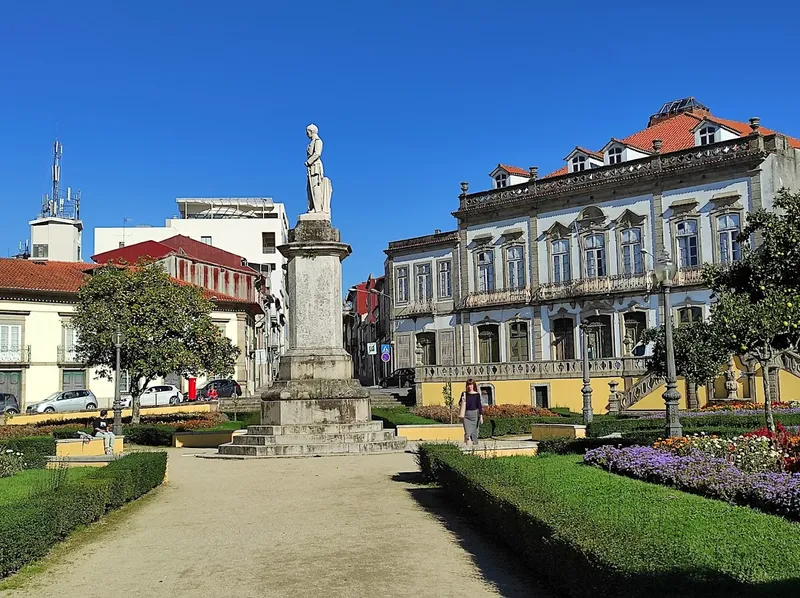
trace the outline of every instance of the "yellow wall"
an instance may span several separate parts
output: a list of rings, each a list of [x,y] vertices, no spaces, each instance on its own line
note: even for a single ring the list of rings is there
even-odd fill
[[[102,438],[94,438],[88,441],[79,439],[59,440],[56,443],[56,457],[72,457],[101,456],[105,454],[104,441]],[[118,454],[123,452],[123,437],[116,437],[114,443],[114,453]]]
[[[800,378],[789,372],[784,370],[780,370],[779,375],[780,395],[780,399],[785,402],[796,401],[800,401]]]
[[[172,443],[173,447],[182,448],[216,448],[222,444],[231,443],[233,435],[246,433],[246,430],[221,430],[219,431],[207,432],[199,431],[193,432],[189,431],[185,432],[177,432],[173,434]]]
[[[67,422],[99,417],[99,410],[87,411],[63,413],[52,413],[33,415],[19,415],[6,418],[5,425],[19,425],[34,424],[47,421]],[[182,413],[202,413],[216,411],[218,407],[216,403],[208,403],[204,404],[192,404],[158,407],[146,407],[141,409],[141,415],[160,415]],[[122,409],[122,418],[131,416],[132,409]],[[109,410],[109,416],[114,415]]]
[[[400,425],[396,426],[397,437],[404,437],[410,441],[441,441],[464,442],[464,430],[462,424],[441,424],[437,425]]]
[[[554,407],[567,407],[576,412],[580,412],[582,408],[582,398],[581,389],[583,385],[581,378],[562,379],[522,380],[479,382],[480,384],[489,383],[494,387],[495,404],[512,404],[531,405],[531,385],[549,385],[549,395],[550,405]],[[609,382],[614,380],[619,384],[618,388],[622,388],[622,378],[593,378],[590,383],[593,389],[592,402],[594,412],[606,413],[609,394]],[[443,383],[422,383],[422,405],[444,405],[442,393]],[[453,395],[457,402],[465,382],[453,381]]]

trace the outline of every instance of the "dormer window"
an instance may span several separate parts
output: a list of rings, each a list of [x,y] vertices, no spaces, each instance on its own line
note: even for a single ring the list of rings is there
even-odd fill
[[[581,155],[573,157],[571,162],[572,166],[572,172],[576,172],[585,170],[586,166],[586,157]]]
[[[622,162],[622,158],[623,148],[619,147],[613,147],[608,152],[608,163],[611,165],[617,164]]]
[[[494,178],[495,184],[495,188],[505,188],[508,184],[508,175],[502,172],[497,174]]]
[[[711,126],[707,126],[699,130],[699,145],[703,146],[706,145],[712,144],[716,142],[716,135],[717,129]]]

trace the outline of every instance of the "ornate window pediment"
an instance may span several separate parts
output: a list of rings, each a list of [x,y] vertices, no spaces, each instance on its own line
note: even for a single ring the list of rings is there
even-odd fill
[[[699,202],[694,198],[688,198],[672,203],[670,207],[673,217],[685,216],[695,212]]]
[[[741,194],[737,192],[729,192],[727,193],[721,193],[713,196],[710,200],[714,207],[713,211],[733,208],[734,209],[743,209],[739,201],[741,198]]]
[[[524,233],[523,229],[517,228],[509,229],[502,232],[502,237],[505,242],[510,242],[521,238]]]
[[[473,242],[476,247],[483,247],[487,246],[492,242],[493,236],[489,233],[484,233],[473,237]]]
[[[628,209],[627,209],[613,222],[617,227],[626,228],[635,227],[643,225],[646,219],[646,216],[637,214]]]
[[[576,221],[579,230],[582,232],[597,230],[605,230],[605,225],[606,217],[602,210],[594,206],[589,206],[582,211]]]
[[[572,231],[571,229],[560,222],[556,221],[545,231],[545,235],[547,239],[552,240],[558,239],[567,238],[571,235]]]

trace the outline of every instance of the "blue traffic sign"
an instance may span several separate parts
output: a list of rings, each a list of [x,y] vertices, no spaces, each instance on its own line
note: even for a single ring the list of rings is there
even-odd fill
[[[387,355],[391,354],[391,345],[387,343],[388,344],[381,344],[381,354],[385,354]]]

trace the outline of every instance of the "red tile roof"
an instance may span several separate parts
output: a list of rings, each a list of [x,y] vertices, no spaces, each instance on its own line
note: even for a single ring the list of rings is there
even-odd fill
[[[82,284],[91,270],[99,265],[79,262],[39,261],[9,258],[0,258],[0,290],[11,290],[34,291],[65,293],[77,293]]]
[[[578,146],[574,148],[590,156],[598,159],[603,162],[604,156],[602,152],[598,152],[594,151]]]
[[[525,169],[515,166],[502,164],[498,164],[498,168],[500,168],[511,174],[528,178],[530,178],[530,174],[529,170]]]
[[[695,146],[695,139],[693,130],[704,118],[710,121],[727,127],[735,131],[742,136],[749,135],[752,131],[749,123],[719,118],[703,110],[697,110],[693,113],[685,112],[663,118],[655,122],[651,126],[626,137],[615,140],[647,152],[653,152],[652,143],[654,139],[662,139],[661,153],[667,153],[687,149]],[[565,166],[542,177],[547,178],[563,175],[567,173],[567,167]],[[791,146],[800,150],[800,139],[788,137]],[[764,135],[775,134],[774,130],[762,126],[759,130]],[[592,155],[603,156],[595,152],[591,152],[580,147],[575,148]]]
[[[0,291],[31,291],[73,294],[77,294],[81,286],[88,277],[92,270],[102,267],[102,265],[78,262],[41,261],[7,258],[0,258]],[[229,303],[247,305],[259,311],[261,307],[256,303],[206,289],[201,287],[204,296],[208,299],[214,297],[216,303]],[[174,278],[173,282],[183,285],[191,284]]]
[[[177,235],[161,241],[145,241],[105,252],[92,256],[93,261],[102,264],[123,261],[134,264],[139,258],[146,257],[160,259],[171,254],[182,254],[189,258],[208,263],[251,274],[256,274],[256,271],[248,266],[242,266],[242,257],[182,235]]]

